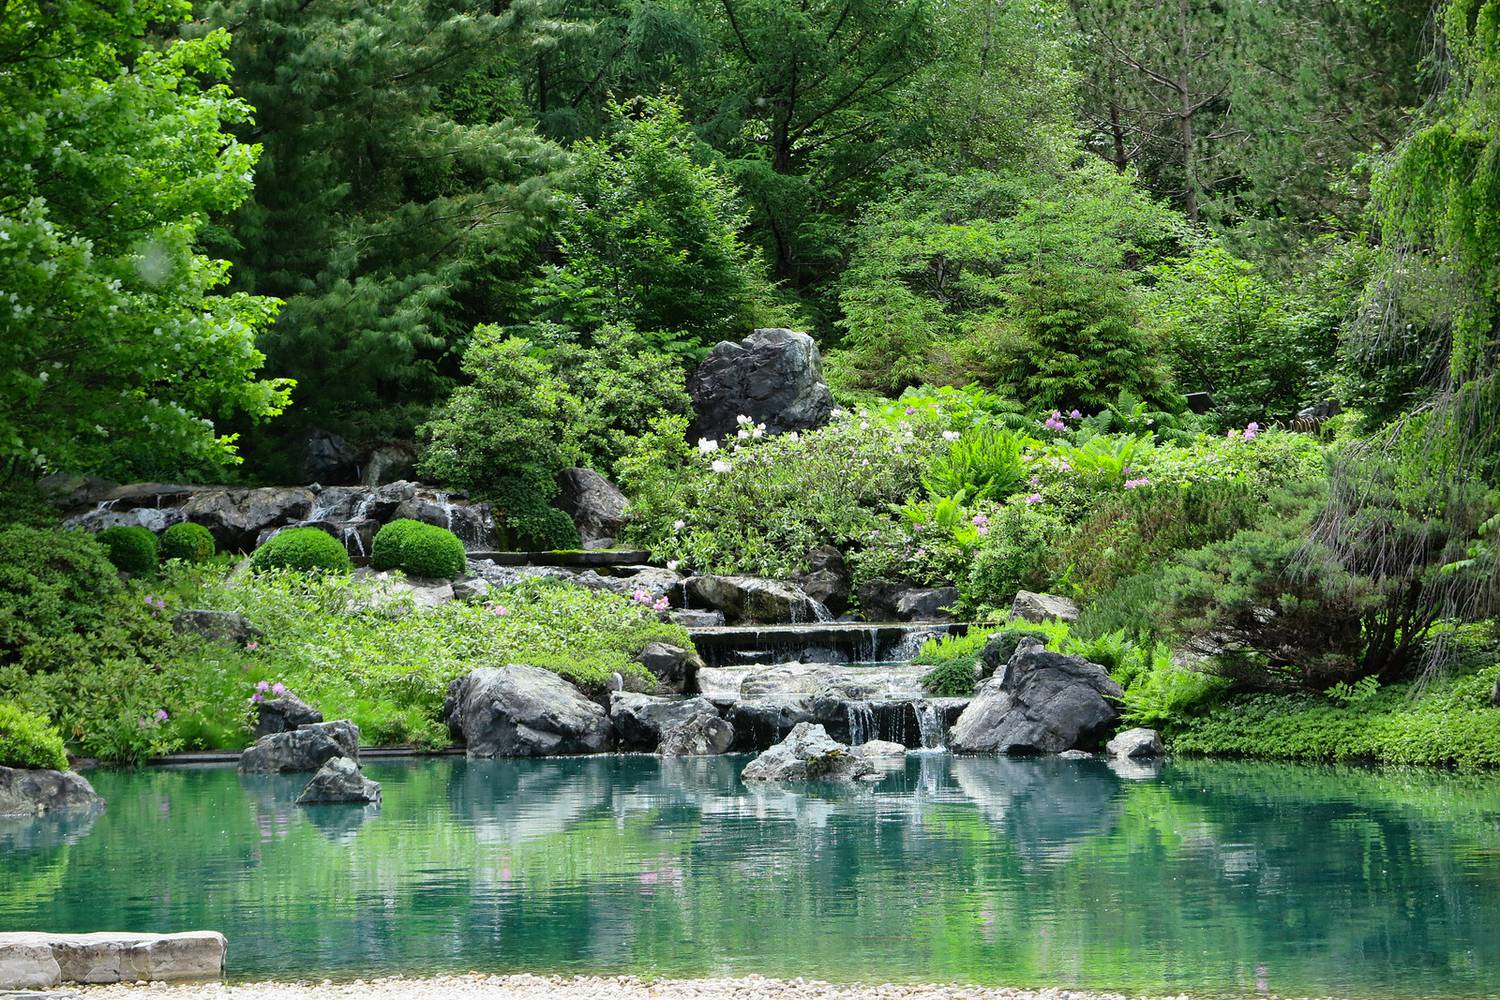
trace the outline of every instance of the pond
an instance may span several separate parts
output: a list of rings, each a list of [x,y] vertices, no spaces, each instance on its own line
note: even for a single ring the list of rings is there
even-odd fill
[[[459,970],[799,975],[845,981],[919,981],[1092,987],[1156,993],[1481,997],[1500,995],[1500,777],[1187,760],[1119,774],[1101,761],[1019,760],[914,754],[874,786],[747,789],[737,778],[747,757],[668,760],[639,756],[483,762],[446,758],[367,763],[386,796],[380,809],[293,806],[306,776],[247,777],[225,766],[90,773],[110,808],[93,820],[0,821],[0,930],[223,930],[232,978],[353,976]]]

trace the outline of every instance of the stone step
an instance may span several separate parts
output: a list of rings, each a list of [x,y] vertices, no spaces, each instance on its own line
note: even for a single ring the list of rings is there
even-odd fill
[[[712,626],[689,629],[695,646],[707,665],[713,667],[796,661],[830,663],[909,661],[928,637],[965,634],[970,626],[966,623],[880,623],[831,622],[793,625]]]
[[[226,940],[222,934],[210,930],[171,934],[105,933],[80,934],[0,933],[0,990],[31,990],[52,989],[63,983],[90,984],[218,980],[223,977]]]
[[[601,568],[631,566],[637,566],[648,563],[649,553],[643,550],[608,549],[604,550],[531,551],[488,551],[474,550],[467,553],[469,560],[490,560],[501,566],[546,566],[588,568]]]

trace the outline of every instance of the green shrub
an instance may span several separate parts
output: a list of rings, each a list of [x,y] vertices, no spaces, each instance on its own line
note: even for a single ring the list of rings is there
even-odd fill
[[[1027,473],[1021,458],[1022,448],[1028,441],[1023,435],[1005,428],[982,428],[963,434],[949,446],[947,452],[936,459],[922,478],[923,485],[933,497],[956,497],[960,495],[971,501],[1000,501],[1018,491],[1025,481]]]
[[[154,571],[158,564],[158,547],[156,538],[150,530],[139,526],[115,526],[100,531],[96,537],[99,543],[104,546],[109,561],[120,571],[133,574],[145,574]]]
[[[913,659],[913,663],[934,666],[920,679],[924,690],[933,697],[971,697],[975,688],[975,665],[988,639],[987,630],[976,627],[961,636],[944,636],[928,640]]]
[[[28,713],[13,705],[0,702],[0,767],[67,770],[68,760],[61,737],[44,716]]]
[[[933,697],[971,697],[975,690],[974,661],[950,660],[934,668],[922,676],[921,681],[924,690]]]
[[[1050,583],[1046,563],[1054,543],[1064,533],[1065,525],[1042,505],[1019,499],[998,508],[989,516],[985,534],[966,578],[958,581],[962,606],[983,614],[985,608],[1000,608],[1010,605],[1018,589],[1041,589]]]
[[[325,571],[348,574],[353,565],[343,544],[325,531],[315,527],[295,527],[280,531],[257,548],[251,558],[251,568],[259,572],[274,569],[288,569],[303,572]]]
[[[215,541],[210,531],[203,526],[192,522],[180,522],[168,527],[162,534],[159,540],[159,548],[162,559],[177,559],[189,562],[202,562],[212,557],[216,549]]]
[[[0,664],[20,661],[26,670],[41,669],[59,653],[58,646],[81,646],[83,636],[99,633],[106,623],[107,609],[126,592],[97,538],[82,531],[49,530],[15,526],[0,530]]]
[[[505,513],[502,530],[505,544],[518,550],[537,551],[571,550],[581,547],[581,536],[575,523],[566,513],[545,503],[537,493],[526,488],[524,483],[517,481],[495,491],[494,498]]]
[[[378,570],[397,569],[411,576],[450,579],[463,575],[467,565],[466,553],[462,541],[452,532],[441,527],[410,519],[398,519],[383,526],[376,534],[371,548],[371,566]]]

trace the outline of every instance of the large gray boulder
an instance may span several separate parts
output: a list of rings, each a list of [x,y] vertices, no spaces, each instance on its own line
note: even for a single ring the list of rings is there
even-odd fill
[[[404,443],[395,443],[374,448],[364,462],[361,479],[362,485],[375,487],[406,480],[415,474],[417,456],[414,447]]]
[[[360,730],[348,719],[304,725],[295,730],[264,736],[242,754],[237,769],[243,773],[288,773],[316,771],[332,758],[342,756],[358,760]]]
[[[0,767],[0,816],[25,816],[43,813],[101,810],[105,803],[85,778],[75,772],[40,769],[23,769]]]
[[[203,525],[211,532],[220,548],[231,551],[251,549],[276,529],[303,521],[312,515],[315,498],[314,491],[303,487],[267,487],[253,489],[215,488],[195,493],[184,501],[177,510],[178,517]]]
[[[959,597],[957,589],[953,587],[924,587],[878,578],[863,584],[859,591],[860,609],[865,619],[871,621],[947,621],[952,617],[945,609],[956,603]]]
[[[738,575],[721,576],[707,575],[688,578],[683,585],[688,603],[721,611],[729,624],[765,624],[802,623],[831,619],[828,610],[795,585],[787,582],[759,577]]]
[[[879,775],[879,770],[870,758],[852,753],[850,747],[832,739],[821,725],[804,722],[794,727],[783,741],[762,753],[745,768],[741,776],[745,782],[764,781],[853,780]]]
[[[312,428],[302,434],[294,443],[298,475],[302,481],[326,484],[352,484],[358,480],[358,456],[354,449],[339,435],[320,428]]]
[[[988,678],[1005,665],[1022,642],[1031,639],[1045,644],[1047,638],[1041,631],[1004,631],[991,634],[981,651],[978,666],[978,679]]]
[[[676,646],[658,642],[652,642],[647,644],[636,658],[658,681],[658,690],[674,693],[691,693],[697,689],[697,672],[704,667],[703,661],[692,651]]]
[[[849,605],[850,589],[850,578],[848,568],[843,555],[837,547],[824,545],[813,548],[808,555],[809,570],[799,581],[802,588],[808,596],[824,605],[835,615],[843,613]]]
[[[726,716],[734,731],[733,749],[738,752],[761,750],[782,741],[797,725],[815,720],[810,695],[735,702],[728,710]]]
[[[1068,622],[1076,621],[1080,612],[1078,605],[1068,597],[1020,590],[1015,596],[1009,618],[1034,622],[1053,620]]]
[[[330,804],[368,804],[380,802],[381,788],[378,783],[364,776],[357,762],[347,757],[334,757],[327,761],[317,772],[296,801],[297,805]]]
[[[257,740],[266,736],[293,731],[302,727],[324,722],[322,713],[308,705],[295,695],[288,693],[255,704],[256,721],[252,736]]]
[[[1025,640],[1005,666],[987,681],[957,720],[950,735],[950,746],[957,753],[1055,754],[1070,749],[1094,749],[1118,719],[1117,701],[1124,693],[1101,666],[1076,657],[1050,652],[1038,641]]]
[[[599,473],[587,468],[569,468],[561,471],[556,478],[560,492],[554,504],[570,516],[578,528],[585,548],[608,548],[614,545],[625,525],[627,500],[623,493]]]
[[[734,742],[734,731],[731,724],[716,714],[700,714],[663,733],[657,752],[664,757],[702,756],[723,754],[729,751]]]
[[[479,669],[450,683],[443,715],[455,737],[464,740],[470,757],[542,756],[595,753],[608,750],[611,740],[611,725],[604,709],[554,672],[525,665],[511,665]]]
[[[614,728],[620,748],[627,750],[656,751],[664,733],[702,715],[718,715],[712,703],[702,698],[673,699],[617,690],[610,695],[609,719]]]
[[[689,439],[723,440],[736,433],[736,417],[747,416],[773,434],[819,427],[829,421],[833,407],[832,393],[822,379],[820,355],[813,339],[804,333],[779,328],[755,330],[745,341],[719,343],[688,379],[687,388],[693,402],[695,417],[689,429]]]
[[[654,600],[663,597],[671,598],[680,591],[683,580],[682,574],[661,567],[643,566],[631,573],[620,575],[602,574],[593,569],[587,569],[577,574],[574,581],[577,585],[592,589],[605,590],[624,596],[632,596],[642,590]]]
[[[1161,736],[1156,730],[1147,728],[1133,728],[1120,733],[1110,740],[1106,745],[1106,750],[1110,757],[1118,759],[1147,760],[1159,758],[1164,754],[1164,746]]]

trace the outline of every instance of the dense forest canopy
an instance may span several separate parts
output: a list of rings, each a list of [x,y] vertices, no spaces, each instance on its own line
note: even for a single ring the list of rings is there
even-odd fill
[[[291,483],[310,434],[361,457],[396,448],[423,479],[495,503],[520,545],[576,547],[578,528],[554,506],[560,470],[586,465],[626,488],[634,540],[674,566],[713,572],[804,573],[812,547],[838,545],[861,575],[956,586],[966,611],[988,613],[1024,584],[1066,590],[1129,634],[1237,637],[1220,673],[1250,684],[1410,678],[1462,625],[1495,614],[1500,317],[1500,0],[216,0],[13,0],[0,10],[0,470],[7,487],[56,472],[189,482]],[[688,377],[716,343],[783,326],[815,338],[840,419],[784,438],[749,420],[723,441],[689,439]]]

